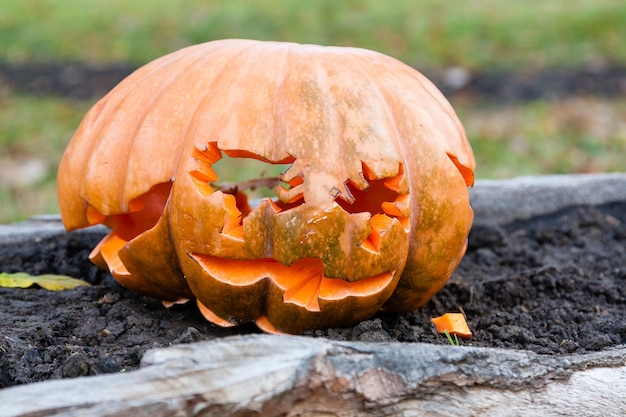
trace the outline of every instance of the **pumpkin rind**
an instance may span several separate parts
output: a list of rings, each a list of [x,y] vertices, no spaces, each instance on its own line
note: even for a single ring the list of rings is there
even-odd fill
[[[153,61],[129,76],[89,111],[66,150],[58,172],[59,203],[64,224],[70,230],[98,223],[109,224],[113,232],[93,253],[94,262],[108,266],[124,286],[171,301],[195,296],[206,318],[222,326],[257,320],[262,328],[294,333],[313,328],[348,325],[371,316],[379,309],[407,311],[419,307],[444,285],[464,255],[472,215],[467,187],[473,183],[474,158],[462,126],[448,102],[432,84],[417,71],[385,55],[361,49],[240,40],[222,40],[189,47]],[[253,158],[269,163],[290,165],[276,190],[276,197],[251,207],[242,191],[219,190],[213,183],[219,180],[214,165],[222,159]],[[142,202],[160,200],[161,207]],[[139,221],[145,214],[151,221]],[[126,223],[134,224],[127,233]]]

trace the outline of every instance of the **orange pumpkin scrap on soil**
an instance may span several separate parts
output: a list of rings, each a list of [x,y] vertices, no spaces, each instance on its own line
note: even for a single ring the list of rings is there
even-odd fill
[[[103,223],[112,230],[92,252],[91,260],[110,271],[123,286],[173,303],[195,298],[205,318],[224,327],[254,320],[262,330],[295,333],[310,329],[352,325],[383,310],[408,311],[422,305],[444,285],[462,258],[473,218],[467,187],[473,184],[474,158],[461,124],[443,95],[422,74],[392,58],[369,50],[244,40],[221,40],[185,48],[149,63],[126,78],[88,112],[66,150],[58,171],[58,195],[62,219],[68,230]],[[253,208],[243,190],[219,187],[214,164],[220,159],[252,158],[270,164],[289,164],[275,190],[275,197],[263,199]]]
[[[435,326],[438,333],[443,333],[447,332],[450,334],[466,339],[472,338],[472,334],[466,321],[465,316],[461,313],[445,313],[444,315],[430,319]]]

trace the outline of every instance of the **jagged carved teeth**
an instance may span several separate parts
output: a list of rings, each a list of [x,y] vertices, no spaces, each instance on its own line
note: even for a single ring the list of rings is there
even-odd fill
[[[302,197],[303,192],[303,188],[302,184],[298,184],[290,188],[286,188],[280,185],[276,186],[275,191],[278,198],[281,202],[288,204],[296,201]]]

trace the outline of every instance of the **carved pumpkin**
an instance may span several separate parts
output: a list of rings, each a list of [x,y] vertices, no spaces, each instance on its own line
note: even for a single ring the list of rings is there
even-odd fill
[[[253,320],[263,330],[295,333],[310,329],[352,325],[382,310],[408,311],[421,306],[445,284],[463,256],[473,217],[467,187],[473,184],[474,158],[459,119],[441,93],[422,74],[388,56],[362,49],[239,40],[221,40],[189,47],[152,61],[126,78],[88,112],[67,148],[58,171],[58,194],[62,219],[68,231],[103,222],[112,232],[92,251],[91,261],[106,269],[124,286],[171,303],[195,298],[206,319],[225,327]],[[251,158],[270,164],[288,164],[273,197],[252,205],[243,189],[219,187],[215,164],[222,158],[234,163]]]

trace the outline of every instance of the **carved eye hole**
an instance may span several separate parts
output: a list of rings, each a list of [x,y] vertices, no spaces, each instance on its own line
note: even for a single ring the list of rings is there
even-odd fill
[[[189,172],[199,192],[205,197],[219,191],[226,194],[224,200],[226,209],[229,214],[222,232],[241,238],[243,220],[253,209],[249,202],[250,198],[254,199],[269,198],[276,212],[284,211],[304,203],[302,195],[294,191],[302,182],[302,176],[296,176],[287,181],[283,176],[296,160],[291,156],[279,161],[269,161],[248,151],[234,150],[220,150],[215,142],[211,142],[203,149],[194,149],[193,157],[196,161],[196,169]],[[289,200],[282,199],[280,193],[290,193],[294,196]]]
[[[280,176],[289,169],[294,159],[290,157],[278,162],[268,161],[247,151],[226,151],[220,150],[215,142],[210,142],[205,149],[195,149],[193,154],[197,168],[189,173],[196,183],[197,187],[204,196],[219,190],[226,194],[231,194],[235,195],[239,192],[244,192],[248,198],[263,198],[268,197],[272,198],[276,196],[274,189],[281,183]]]

